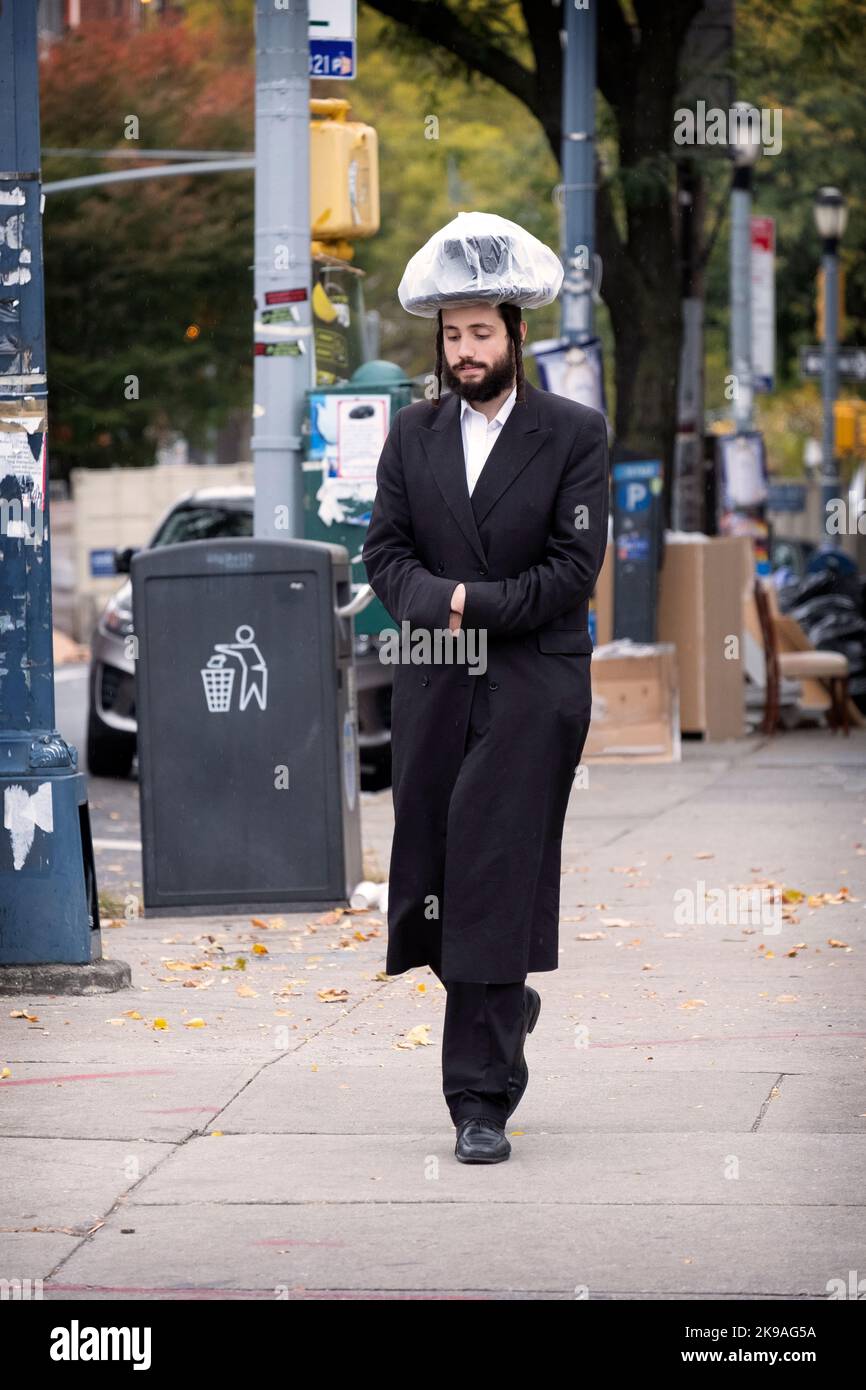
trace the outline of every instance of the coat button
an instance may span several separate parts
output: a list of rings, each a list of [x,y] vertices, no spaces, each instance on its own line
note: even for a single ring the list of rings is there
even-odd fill
[[[445,567],[444,563],[440,562],[437,566],[438,573],[442,573],[444,571]]]
[[[430,683],[430,677],[425,675],[422,678],[421,684],[424,686],[428,686]]]
[[[485,576],[488,572],[488,567],[484,566],[486,567],[479,568],[478,573]]]
[[[499,689],[498,683],[491,681],[489,684],[489,688],[491,691],[495,691]]]

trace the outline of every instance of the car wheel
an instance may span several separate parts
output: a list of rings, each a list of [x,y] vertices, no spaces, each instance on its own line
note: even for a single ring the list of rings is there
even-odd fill
[[[116,778],[128,778],[136,750],[136,737],[126,734],[119,734],[109,730],[100,721],[91,709],[88,720],[87,737],[87,763],[90,774],[97,777]]]

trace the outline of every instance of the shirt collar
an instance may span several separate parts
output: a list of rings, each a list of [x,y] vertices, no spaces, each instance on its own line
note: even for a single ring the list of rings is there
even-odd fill
[[[492,421],[486,422],[490,425],[498,423],[501,427],[505,423],[509,415],[516,400],[516,383],[515,385],[495,416]],[[478,415],[483,413],[475,410],[465,398],[461,398],[461,422],[467,410],[471,410]]]

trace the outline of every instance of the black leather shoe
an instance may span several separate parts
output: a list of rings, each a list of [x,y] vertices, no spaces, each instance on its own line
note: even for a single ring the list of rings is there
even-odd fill
[[[534,988],[527,985],[525,989],[524,1008],[524,1019],[519,1048],[516,1061],[509,1079],[507,1090],[509,1105],[507,1114],[509,1118],[520,1102],[528,1084],[529,1073],[524,1054],[524,1049],[527,1032],[533,1031],[539,1017],[541,1003],[540,996]]]
[[[458,1123],[455,1153],[459,1161],[466,1163],[494,1163],[504,1161],[510,1156],[511,1144],[505,1135],[503,1126],[483,1117],[470,1117]]]

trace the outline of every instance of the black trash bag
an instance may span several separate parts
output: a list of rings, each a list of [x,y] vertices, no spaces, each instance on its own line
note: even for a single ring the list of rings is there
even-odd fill
[[[779,594],[779,600],[785,611],[789,611],[799,605],[819,596],[833,593],[835,589],[836,577],[829,571],[822,571],[815,574],[807,574],[794,585],[786,585],[785,590],[786,605],[782,605],[782,593]]]
[[[789,615],[799,622],[811,639],[811,631],[818,623],[831,616],[844,614],[848,618],[859,618],[859,612],[855,603],[847,595],[829,594],[822,594],[799,603],[789,611]]]

